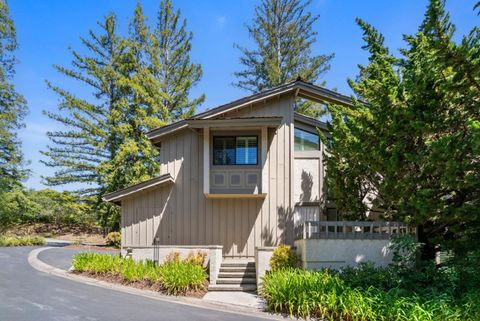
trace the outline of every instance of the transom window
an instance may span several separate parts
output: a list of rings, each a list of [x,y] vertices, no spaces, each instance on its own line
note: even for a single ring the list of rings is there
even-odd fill
[[[213,137],[213,165],[258,165],[258,136],[233,136],[231,137]]]
[[[302,130],[298,128],[294,128],[294,150],[297,151],[306,151],[319,150],[319,136],[316,134]]]

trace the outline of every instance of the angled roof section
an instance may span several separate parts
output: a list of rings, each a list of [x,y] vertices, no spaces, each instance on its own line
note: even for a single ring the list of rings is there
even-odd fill
[[[145,191],[162,186],[167,186],[165,185],[173,184],[174,182],[173,178],[170,173],[168,173],[154,178],[128,187],[102,196],[104,201],[114,203],[118,205],[120,204],[121,200],[132,195],[136,193]]]
[[[326,103],[331,103],[352,106],[352,99],[349,97],[324,88],[319,86],[308,83],[301,80],[298,80],[255,94],[231,102],[195,115],[193,117],[164,126],[151,131],[146,134],[150,140],[155,140],[163,136],[171,134],[179,130],[190,127],[190,124],[197,120],[216,119],[221,120],[218,117],[228,112],[271,98],[281,95],[292,93],[300,97],[311,100]]]

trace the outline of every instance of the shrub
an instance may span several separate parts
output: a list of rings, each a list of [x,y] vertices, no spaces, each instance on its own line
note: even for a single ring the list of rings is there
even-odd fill
[[[165,259],[165,263],[178,262],[180,261],[180,253],[175,251],[172,251],[167,255]]]
[[[351,287],[335,273],[327,270],[315,272],[306,271],[295,269],[282,269],[267,274],[263,279],[263,285],[259,292],[266,300],[268,306],[272,311],[283,312],[302,317],[312,317],[329,320],[371,321],[382,320],[476,320],[480,309],[478,304],[479,294],[475,291],[458,300],[446,293],[419,294],[396,287],[386,291],[371,286],[364,289]]]
[[[192,251],[190,252],[184,260],[184,262],[189,263],[195,265],[204,266],[206,255],[207,257],[207,252],[199,250],[196,254]]]
[[[45,243],[45,239],[41,237],[37,236],[26,236],[22,237],[14,236],[0,236],[0,246],[10,247],[13,246],[27,246],[44,245]]]
[[[121,236],[120,232],[109,232],[106,238],[106,243],[108,246],[112,246],[116,248],[120,248],[121,246]]]
[[[157,265],[151,260],[136,262],[130,258],[124,258],[107,254],[84,252],[74,256],[72,264],[75,270],[79,272],[88,272],[103,275],[109,274],[122,277],[124,281],[129,283],[141,281],[148,281],[154,284],[159,284],[166,293],[174,295],[185,294],[191,291],[198,291],[204,289],[207,281],[207,274],[204,268],[200,265],[190,262],[177,260],[174,258],[179,258],[179,255],[172,255],[173,259],[161,265]]]
[[[298,259],[296,255],[289,245],[280,244],[273,252],[273,254],[270,260],[270,267],[272,271],[287,268],[291,268],[296,266]]]

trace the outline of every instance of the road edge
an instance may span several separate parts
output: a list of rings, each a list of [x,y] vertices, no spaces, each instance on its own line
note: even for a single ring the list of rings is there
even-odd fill
[[[253,308],[243,307],[235,305],[207,302],[197,298],[183,297],[178,297],[166,296],[154,291],[144,290],[108,282],[70,273],[67,271],[52,266],[40,260],[37,256],[43,251],[55,248],[56,247],[43,247],[32,250],[28,255],[28,263],[36,270],[51,275],[68,279],[77,282],[89,285],[125,293],[144,297],[155,300],[174,303],[205,309],[234,314],[239,314],[247,316],[253,316],[270,320],[288,320],[289,318],[284,316],[272,314]]]

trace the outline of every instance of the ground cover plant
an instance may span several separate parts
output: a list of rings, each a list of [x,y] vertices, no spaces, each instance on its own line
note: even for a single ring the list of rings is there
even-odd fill
[[[141,283],[152,289],[156,289],[170,295],[197,295],[201,293],[206,289],[207,279],[207,274],[203,264],[204,255],[200,253],[193,253],[184,260],[180,260],[179,255],[174,254],[161,265],[156,264],[150,260],[137,262],[130,258],[123,258],[119,256],[87,252],[83,252],[74,256],[72,265],[77,273],[85,273],[95,276],[105,277],[128,284]]]
[[[260,293],[266,299],[269,309],[278,312],[282,312],[306,318],[311,317],[329,320],[373,321],[378,320],[479,320],[480,312],[479,302],[480,296],[479,291],[472,291],[460,296],[456,296],[448,291],[428,288],[415,291],[397,285],[392,287],[376,286],[375,282],[359,284],[351,281],[348,277],[344,279],[342,275],[328,270],[318,271],[307,271],[290,268],[271,272],[265,276]],[[372,281],[379,276],[385,275],[385,270],[377,271],[359,272],[365,276],[373,277]],[[349,277],[353,277],[350,272]]]
[[[45,239],[41,237],[35,236],[25,236],[21,237],[17,236],[1,236],[0,234],[0,246],[10,247],[13,246],[25,246],[44,245],[45,243]]]

